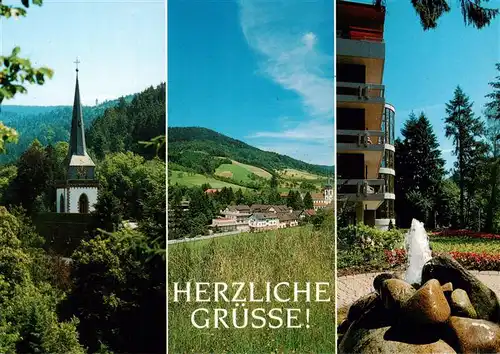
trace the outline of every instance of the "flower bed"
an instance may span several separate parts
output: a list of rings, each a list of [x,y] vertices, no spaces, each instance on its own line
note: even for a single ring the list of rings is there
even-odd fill
[[[479,232],[468,230],[463,229],[461,230],[452,230],[446,229],[441,231],[429,233],[430,236],[434,236],[451,237],[455,236],[475,238],[486,239],[499,239],[500,241],[500,236],[499,234],[495,234],[483,232]]]
[[[462,252],[453,251],[449,252],[433,252],[432,256],[444,255],[448,255],[455,259],[467,269],[471,270],[486,271],[486,270],[493,271],[500,271],[500,254],[496,254],[468,252]],[[384,252],[388,263],[394,267],[404,265],[407,261],[406,251],[403,249],[396,249],[394,250],[385,250]]]

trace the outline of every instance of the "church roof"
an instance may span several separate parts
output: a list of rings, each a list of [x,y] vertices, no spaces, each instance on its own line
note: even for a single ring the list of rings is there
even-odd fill
[[[79,88],[78,73],[78,69],[77,69],[75,92],[72,116],[69,147],[70,166],[95,166],[86,149],[85,132]]]
[[[85,154],[86,155],[72,155],[70,161],[70,166],[95,166],[95,165],[89,155]]]

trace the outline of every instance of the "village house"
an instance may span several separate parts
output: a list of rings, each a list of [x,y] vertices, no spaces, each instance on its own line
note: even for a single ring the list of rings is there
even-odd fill
[[[249,222],[250,232],[257,232],[270,230],[274,230],[279,228],[280,222],[277,214],[273,213],[255,213],[250,217]]]
[[[251,206],[243,205],[229,206],[220,212],[221,216],[212,220],[211,228],[213,232],[224,232],[239,231],[243,232],[252,231],[261,231],[281,228],[298,226],[298,223],[301,213],[300,211],[293,211],[293,209],[284,205],[271,205],[255,204]]]
[[[290,212],[292,213],[282,213],[278,214],[279,224],[279,228],[283,228],[292,227],[298,226],[299,222],[298,221],[299,217],[299,213],[295,212]]]

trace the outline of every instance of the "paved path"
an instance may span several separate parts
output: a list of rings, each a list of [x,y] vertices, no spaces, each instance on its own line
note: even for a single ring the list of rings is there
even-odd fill
[[[374,279],[379,273],[367,273],[350,276],[345,276],[337,278],[337,308],[342,308],[349,305],[360,297],[369,293],[373,290],[372,284]],[[500,297],[500,272],[496,271],[484,271],[480,272],[476,271],[471,271],[475,276],[491,289]]]
[[[241,233],[244,231],[229,231],[231,232],[220,233],[204,236],[198,236],[191,238],[186,238],[171,240],[168,241],[168,244],[173,244],[177,243],[190,242],[203,240],[220,237],[227,236],[236,235]]]

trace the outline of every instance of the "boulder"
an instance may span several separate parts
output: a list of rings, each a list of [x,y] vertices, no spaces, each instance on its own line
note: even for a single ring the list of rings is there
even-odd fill
[[[495,293],[469,272],[453,259],[447,256],[437,256],[428,261],[424,266],[422,272],[422,283],[434,278],[438,280],[442,284],[451,282],[455,289],[459,288],[464,290],[467,293],[479,319],[483,319],[498,323],[500,322],[500,303]]]
[[[416,291],[411,285],[404,281],[399,279],[389,279],[382,282],[380,289],[380,297],[384,306],[388,310],[392,310],[397,312],[402,307],[403,303],[407,301]]]
[[[399,279],[397,275],[389,273],[384,273],[377,275],[374,279],[373,284],[373,288],[374,288],[376,292],[380,294],[380,289],[384,281],[390,279]]]
[[[450,282],[447,283],[441,286],[442,289],[445,294],[445,296],[447,292],[449,292],[451,296],[451,292],[453,292],[453,284]]]
[[[467,294],[463,289],[457,289],[452,292],[450,300],[450,305],[452,312],[453,316],[458,316],[472,318],[477,318],[477,314]]]
[[[411,331],[399,331],[391,327],[384,327],[371,329],[355,327],[351,327],[343,337],[338,348],[340,354],[354,353],[359,354],[370,354],[375,353],[379,354],[410,353],[418,354],[439,353],[457,353],[454,349],[439,337],[431,333],[437,331],[427,331],[411,329]]]
[[[337,333],[340,334],[345,334],[350,326],[351,324],[351,322],[346,319],[347,320],[342,321],[342,322],[337,328]]]
[[[347,315],[347,319],[352,322],[358,319],[362,314],[366,312],[373,302],[377,300],[379,296],[376,292],[372,292],[360,298],[351,305]]]
[[[449,321],[449,328],[447,341],[452,345],[457,352],[464,353],[500,353],[500,326],[492,322],[484,320],[474,319],[452,316]]]
[[[449,319],[451,312],[450,307],[438,280],[432,279],[428,281],[405,302],[402,310],[403,320],[416,325],[437,324],[444,323]]]

